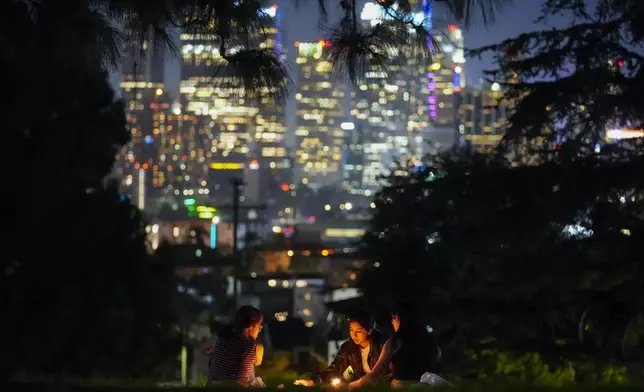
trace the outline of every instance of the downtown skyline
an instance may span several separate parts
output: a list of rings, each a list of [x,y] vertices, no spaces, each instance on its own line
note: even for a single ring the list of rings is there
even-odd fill
[[[509,6],[503,12],[496,16],[495,24],[485,27],[480,20],[474,19],[470,26],[458,26],[463,29],[466,48],[475,48],[496,43],[525,32],[539,29],[542,25],[534,24],[534,15],[538,14],[540,4],[536,2],[527,2],[519,7],[517,3]],[[291,62],[296,58],[294,43],[298,41],[316,41],[324,37],[324,31],[319,29],[317,4],[313,2],[302,2],[297,10],[291,2],[281,1],[274,2],[279,6],[282,13],[284,41],[284,47],[288,49],[288,57]],[[181,63],[180,53],[166,53],[165,76],[166,90],[172,95],[178,96],[181,77],[180,67]],[[467,85],[475,85],[483,75],[483,71],[495,67],[494,60],[490,54],[481,58],[467,58]],[[120,96],[120,85],[121,71],[111,70],[110,75],[110,82],[118,96]],[[338,17],[336,8],[329,6],[329,25]],[[549,21],[549,25],[556,25],[567,20],[555,19]],[[298,17],[302,15],[312,15],[314,22],[310,19]],[[174,31],[177,44],[179,43],[179,31]],[[287,104],[292,104],[292,97]],[[367,1],[361,1],[362,5]]]

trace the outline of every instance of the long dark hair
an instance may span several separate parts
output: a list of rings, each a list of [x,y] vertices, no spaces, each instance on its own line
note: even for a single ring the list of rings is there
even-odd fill
[[[374,317],[372,313],[368,311],[363,309],[359,309],[350,314],[347,318],[349,322],[355,322],[367,330],[371,331],[375,329],[375,321]]]
[[[403,351],[414,352],[413,356],[422,356],[424,361],[428,369],[432,369],[438,360],[440,351],[433,335],[429,332],[427,327],[420,316],[421,312],[419,312],[413,302],[409,301],[401,301],[394,306],[391,312],[392,316],[396,316],[400,322],[400,326],[393,339],[394,350],[399,351]]]
[[[233,323],[222,328],[221,328],[217,334],[218,337],[229,337],[233,335],[241,333],[245,329],[261,322],[263,318],[261,311],[251,306],[241,306],[236,312],[233,318]]]
[[[240,333],[245,329],[255,325],[261,322],[263,318],[261,311],[251,306],[247,305],[245,306],[241,306],[236,312],[234,316],[233,323],[233,327],[236,333]]]
[[[400,323],[400,327],[394,336],[403,341],[412,340],[428,334],[427,330],[423,323],[415,306],[411,301],[399,301],[392,309],[391,314],[399,319]]]

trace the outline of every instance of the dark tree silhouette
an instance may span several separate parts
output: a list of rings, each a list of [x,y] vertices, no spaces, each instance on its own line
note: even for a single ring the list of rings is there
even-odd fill
[[[101,65],[104,42],[87,30],[98,15],[76,1],[49,1],[40,3],[3,2],[0,9],[2,19],[0,56],[7,73],[4,93],[10,98],[1,109],[10,153],[5,168],[12,176],[4,190],[9,196],[3,207],[7,229],[0,279],[2,294],[2,339],[3,353],[0,373],[4,378],[22,372],[55,375],[61,380],[65,375],[148,376],[163,378],[173,368],[180,342],[174,333],[172,316],[161,306],[175,288],[167,283],[167,276],[150,262],[145,241],[144,225],[137,210],[121,198],[115,185],[106,180],[118,150],[129,138],[121,103],[116,101]]]
[[[560,29],[548,27],[474,52],[492,51],[498,55],[499,68],[488,73],[490,80],[502,84],[515,110],[497,154],[485,156],[459,151],[428,159],[427,170],[392,179],[375,200],[377,207],[371,230],[364,239],[364,249],[372,264],[361,274],[361,287],[367,296],[382,303],[400,296],[414,297],[425,306],[436,330],[453,330],[454,338],[447,347],[447,358],[459,359],[472,376],[493,374],[549,380],[557,378],[575,381],[627,378],[625,374],[605,369],[615,364],[627,366],[642,358],[641,323],[643,313],[644,281],[642,234],[644,227],[644,185],[638,173],[643,164],[640,140],[606,142],[607,128],[626,127],[641,129],[641,57],[631,49],[642,43],[642,5],[638,2],[602,1],[595,10],[584,6],[582,1],[544,1],[544,18],[563,11],[576,16],[570,26]],[[557,372],[537,371],[544,362]],[[523,358],[526,362],[507,363],[507,358]]]

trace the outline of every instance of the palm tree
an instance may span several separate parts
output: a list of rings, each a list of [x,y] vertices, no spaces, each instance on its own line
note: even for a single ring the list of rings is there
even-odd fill
[[[26,6],[39,12],[65,8],[66,13],[57,13],[59,22],[73,20],[65,27],[78,30],[88,47],[101,53],[106,66],[118,67],[125,40],[138,40],[165,44],[176,54],[177,49],[171,38],[170,30],[179,28],[188,33],[216,35],[219,45],[220,61],[215,72],[238,80],[247,96],[270,95],[278,99],[287,97],[292,87],[288,66],[273,50],[259,47],[262,36],[273,20],[264,12],[265,3],[261,0],[174,0],[160,1],[138,0],[53,0],[38,2],[21,0]],[[429,58],[440,48],[436,45],[428,47],[427,42],[433,40],[433,34],[421,23],[414,22],[412,15],[412,0],[378,0],[388,19],[374,26],[364,26],[359,19],[358,0],[338,0],[337,4],[343,15],[338,24],[333,26],[326,25],[329,4],[324,0],[317,0],[321,25],[325,27],[327,38],[332,44],[326,54],[339,77],[357,82],[368,68],[385,68],[396,61],[405,61],[400,52],[417,57]],[[468,24],[477,12],[485,23],[491,22],[501,7],[512,0],[432,0],[445,3],[456,18]],[[231,52],[230,47],[242,45],[242,50]],[[293,0],[297,6],[301,0]]]

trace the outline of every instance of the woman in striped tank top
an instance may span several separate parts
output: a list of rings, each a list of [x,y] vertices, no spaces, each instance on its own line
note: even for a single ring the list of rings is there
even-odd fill
[[[263,328],[263,316],[259,310],[251,306],[242,306],[236,311],[232,326],[221,331],[212,350],[209,368],[209,380],[216,382],[233,382],[245,386],[251,386],[255,382],[254,367],[262,361],[263,348],[255,341]]]

